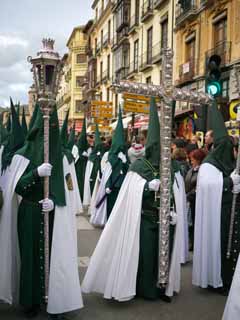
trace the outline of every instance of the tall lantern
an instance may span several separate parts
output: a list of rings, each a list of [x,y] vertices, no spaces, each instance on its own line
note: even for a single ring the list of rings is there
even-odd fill
[[[35,89],[37,96],[37,100],[43,112],[44,124],[44,162],[49,163],[49,120],[51,109],[55,102],[58,91],[61,75],[62,66],[60,57],[58,53],[54,51],[54,40],[50,39],[42,39],[43,48],[38,52],[36,58],[28,57],[28,62],[32,63],[32,69]],[[45,290],[45,301],[48,301],[49,273],[49,212],[44,212],[44,252]],[[44,177],[44,199],[49,197],[49,177]]]

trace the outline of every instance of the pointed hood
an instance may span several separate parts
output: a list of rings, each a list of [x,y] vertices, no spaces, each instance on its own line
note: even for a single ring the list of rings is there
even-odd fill
[[[12,122],[11,133],[10,142],[11,146],[11,150],[15,152],[24,145],[24,134],[20,123],[19,118],[11,99],[11,110]]]
[[[21,125],[20,124],[18,116],[14,106],[11,98],[10,97],[11,111],[11,116],[12,120],[11,127],[11,131],[7,142],[2,155],[2,170],[5,170],[10,164],[13,156],[15,152],[23,146],[24,142],[24,136]]]
[[[27,136],[28,130],[26,121],[25,112],[25,108],[23,108],[22,115],[22,130],[25,138]]]
[[[6,125],[6,129],[10,134],[11,130],[11,125],[12,127],[11,120],[11,115],[9,111],[8,115],[8,119]]]
[[[104,152],[104,147],[101,139],[99,130],[98,125],[96,122],[95,136],[94,147],[91,154],[90,153],[89,160],[93,162],[94,162],[97,157],[100,156],[100,158],[101,158]]]
[[[220,111],[218,110],[216,101],[213,101],[210,111],[210,126],[213,131],[214,144],[214,148],[208,155],[205,159],[203,163],[209,163],[213,165],[221,171],[225,177],[229,176],[234,169],[234,162],[235,164],[233,149],[233,144],[228,134],[224,121],[223,117]]]
[[[59,127],[57,111],[55,106],[50,116],[49,131],[49,161],[53,167],[50,179],[50,196],[53,200],[56,205],[60,206],[64,206],[66,202],[65,201],[64,177],[63,174],[63,156],[61,148],[61,143],[59,131]],[[44,127],[43,116],[40,108],[37,108],[37,112],[34,123],[33,123],[30,131],[29,132],[24,145],[21,149],[17,151],[17,154],[29,159],[34,167],[37,167],[43,163],[44,159]]]
[[[148,130],[147,139],[145,147],[145,157],[155,168],[159,168],[160,158],[160,125],[157,108],[156,105],[155,98],[152,97],[150,101],[150,110],[149,123]]]
[[[74,160],[74,158],[72,154],[71,150],[69,150],[68,145],[68,125],[69,109],[66,114],[66,116],[64,120],[63,125],[61,129],[60,136],[62,148],[62,150],[64,154],[67,158],[69,163],[72,163]]]
[[[87,153],[88,147],[87,137],[86,126],[86,120],[84,117],[83,123],[82,130],[78,140],[77,145],[79,153],[79,155],[80,157],[85,150]]]
[[[74,124],[70,131],[69,137],[67,145],[67,147],[71,152],[75,143],[75,121]]]
[[[31,118],[30,120],[28,132],[29,132],[31,131],[34,124],[40,108],[38,104],[36,104]]]
[[[65,147],[67,146],[68,138],[68,124],[69,112],[69,108],[66,114],[60,134],[61,140],[62,145]]]
[[[124,130],[123,126],[122,117],[121,107],[119,107],[118,120],[116,128],[113,136],[112,141],[111,147],[109,151],[108,159],[112,166],[113,167],[114,166],[114,162],[118,159],[117,157],[119,153],[120,152],[124,152],[122,153],[126,154],[126,145],[124,137]]]

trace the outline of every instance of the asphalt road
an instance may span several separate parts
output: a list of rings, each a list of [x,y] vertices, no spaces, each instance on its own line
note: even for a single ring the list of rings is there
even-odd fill
[[[101,295],[93,294],[83,295],[84,303],[84,308],[79,311],[64,315],[66,319],[81,320],[170,320],[221,320],[226,299],[227,298],[209,291],[197,288],[192,286],[191,281],[191,274],[192,266],[191,262],[182,267],[182,282],[181,291],[179,295],[173,297],[172,303],[168,304],[161,301],[148,301],[138,298],[129,302],[119,303],[115,301],[104,300]],[[85,217],[78,217],[78,224],[79,269],[81,281],[82,280],[88,264],[91,255],[101,234],[101,230],[92,228]],[[10,320],[25,319],[18,308],[0,304],[0,320]],[[34,319],[38,320],[42,320],[47,318],[46,312],[42,311],[40,315]]]

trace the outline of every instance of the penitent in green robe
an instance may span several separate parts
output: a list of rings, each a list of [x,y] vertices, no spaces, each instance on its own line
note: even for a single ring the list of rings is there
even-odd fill
[[[15,190],[17,194],[23,197],[18,210],[18,233],[21,264],[20,275],[20,292],[19,301],[22,306],[27,307],[31,307],[35,305],[39,305],[43,302],[43,298],[45,294],[44,277],[44,216],[42,213],[41,206],[39,202],[43,197],[43,186],[42,179],[38,177],[36,170],[34,170],[30,163],[29,165],[18,182]],[[49,214],[50,228],[50,241],[51,239],[54,214],[53,212]]]
[[[142,210],[140,226],[140,246],[138,270],[137,281],[137,295],[146,299],[156,299],[165,293],[165,292],[157,287],[158,273],[158,253],[159,229],[158,205],[155,200],[155,192],[148,189],[148,182],[158,177],[158,173],[156,171],[146,159],[139,159],[130,167],[130,171],[136,172],[147,181],[144,187],[142,202]],[[172,250],[174,230],[175,226],[170,226],[170,254]]]

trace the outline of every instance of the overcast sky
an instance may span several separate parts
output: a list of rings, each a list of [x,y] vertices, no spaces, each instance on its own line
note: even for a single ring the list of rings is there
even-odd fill
[[[55,48],[62,54],[67,52],[66,43],[74,27],[80,25],[84,24],[93,16],[93,12],[91,8],[92,0],[41,0],[37,1],[33,0],[0,0],[1,3],[0,8],[0,106],[9,106],[9,96],[13,97],[13,101],[24,103],[28,103],[28,98],[27,94],[29,87],[32,83],[32,76],[30,72],[30,66],[26,60],[29,55],[35,56],[37,51],[42,47],[41,40],[45,37],[50,37],[55,39]]]

